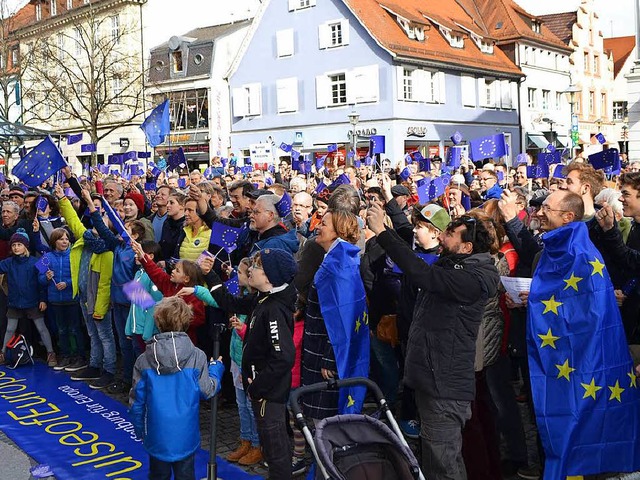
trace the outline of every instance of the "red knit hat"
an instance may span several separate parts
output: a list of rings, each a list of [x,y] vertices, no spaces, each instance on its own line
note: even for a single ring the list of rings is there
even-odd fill
[[[124,198],[125,200],[127,199],[131,199],[136,205],[139,211],[140,216],[144,213],[144,198],[142,194],[133,192],[129,192]]]

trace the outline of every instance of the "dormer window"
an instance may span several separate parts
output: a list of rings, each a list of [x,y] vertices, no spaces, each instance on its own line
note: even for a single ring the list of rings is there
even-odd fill
[[[50,10],[51,16],[56,16],[57,14],[57,0],[52,0],[50,6]]]
[[[39,3],[38,2],[35,6],[35,13],[36,21],[40,21],[42,18],[42,5]]]
[[[464,48],[464,40],[461,34],[457,33],[456,34],[452,33],[451,29],[441,26],[439,26],[439,30],[452,47],[457,48]]]
[[[416,26],[414,29],[415,35],[416,40],[420,41],[424,41],[425,39],[424,29],[425,28]]]
[[[540,34],[541,32],[541,22],[535,19],[532,19],[532,29],[534,32],[535,33]]]

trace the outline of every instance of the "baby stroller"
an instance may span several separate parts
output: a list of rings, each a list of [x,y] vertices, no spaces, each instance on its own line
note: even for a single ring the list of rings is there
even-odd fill
[[[403,436],[378,385],[367,378],[357,377],[341,380],[330,379],[324,382],[302,387],[291,393],[290,404],[297,426],[301,429],[314,455],[317,464],[315,480],[424,480],[419,464]],[[381,421],[367,415],[355,414],[338,415],[321,420],[316,426],[314,438],[301,410],[298,399],[306,394],[364,384],[373,393],[381,411],[385,413],[391,429]]]

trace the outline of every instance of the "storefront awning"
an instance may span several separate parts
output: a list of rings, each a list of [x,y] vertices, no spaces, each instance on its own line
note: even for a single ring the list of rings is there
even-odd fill
[[[531,133],[527,133],[527,149],[531,148],[544,149],[548,146],[549,142],[543,134],[538,132],[533,132]]]

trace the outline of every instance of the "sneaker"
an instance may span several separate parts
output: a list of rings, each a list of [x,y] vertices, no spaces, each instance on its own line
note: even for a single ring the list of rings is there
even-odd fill
[[[529,480],[536,480],[540,479],[541,475],[541,469],[537,466],[531,467],[523,467],[517,470],[517,476],[522,479]]]
[[[90,388],[97,390],[103,389],[108,387],[114,383],[114,375],[110,373],[105,372],[97,379],[93,381],[89,384]]]
[[[305,460],[304,457],[295,457],[295,455],[292,459],[292,475],[296,476],[299,475],[303,474],[306,470],[307,465]]]
[[[65,370],[65,368],[71,364],[72,359],[69,357],[63,357],[59,359],[57,363],[53,368],[56,371],[60,371]]]
[[[93,367],[89,366],[71,376],[71,380],[97,380],[101,375],[100,369]]]
[[[55,352],[49,352],[47,355],[47,364],[49,367],[53,367],[57,366],[58,363],[57,358]]]
[[[86,360],[82,357],[75,357],[70,363],[64,370],[66,372],[76,372],[84,369],[88,367],[88,364]]]
[[[247,440],[241,440],[239,446],[233,451],[226,456],[227,461],[232,462],[238,462],[243,456],[247,454],[251,446],[251,442]]]
[[[257,464],[263,460],[263,456],[260,447],[250,447],[249,451],[241,458],[239,459],[238,464],[240,465],[247,466]]]
[[[420,425],[418,421],[414,420],[400,420],[398,423],[401,430],[406,437],[413,439],[418,439],[420,431]]]

